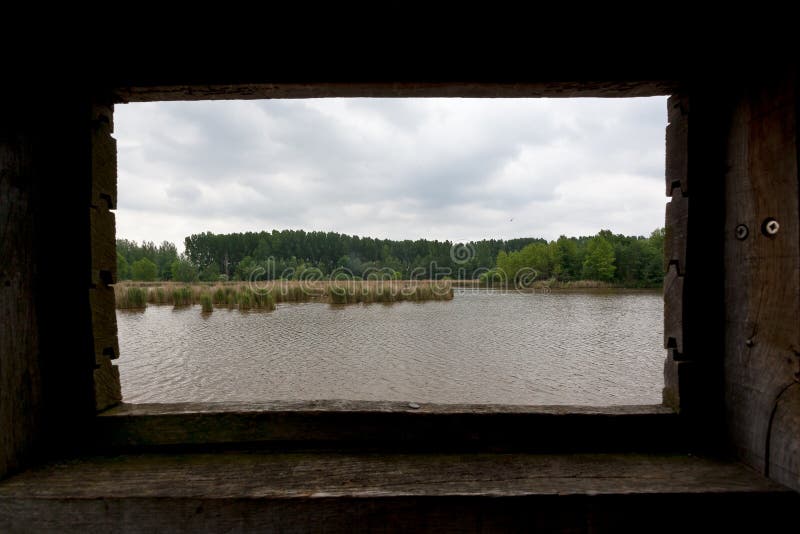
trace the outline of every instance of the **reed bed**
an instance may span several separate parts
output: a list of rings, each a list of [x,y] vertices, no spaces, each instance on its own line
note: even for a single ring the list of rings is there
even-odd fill
[[[200,295],[200,300],[201,308],[203,313],[209,313],[213,312],[213,303],[212,296],[208,293],[204,293]]]
[[[121,309],[138,309],[145,308],[147,303],[148,293],[147,289],[138,287],[117,285],[115,289],[116,308]]]
[[[364,281],[343,280],[339,281],[280,281],[251,284],[247,282],[225,282],[188,284],[172,282],[151,283],[122,282],[115,285],[117,308],[138,309],[145,308],[147,304],[170,305],[177,307],[186,307],[199,304],[204,313],[210,313],[216,308],[247,310],[274,310],[277,303],[308,302],[321,302],[336,305],[363,303],[387,303],[405,301],[451,300],[454,294],[451,281],[403,281],[399,280],[383,281],[370,280]]]

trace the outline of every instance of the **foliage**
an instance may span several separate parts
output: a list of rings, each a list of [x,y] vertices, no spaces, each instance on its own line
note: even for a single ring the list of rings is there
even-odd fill
[[[147,289],[136,287],[128,287],[124,292],[116,292],[116,307],[122,309],[130,309],[145,308],[146,306],[148,293]]]
[[[172,280],[189,283],[196,280],[198,276],[197,270],[194,265],[184,258],[182,257],[172,262],[170,269]]]
[[[583,278],[589,280],[594,280],[611,281],[616,270],[614,249],[610,242],[600,235],[590,239],[587,244],[586,251],[586,257],[583,263]]]
[[[128,262],[124,256],[117,251],[117,275],[119,280],[123,280],[130,279],[130,266]]]
[[[144,281],[152,281],[157,279],[158,275],[158,268],[156,264],[147,258],[144,257],[131,264],[131,274],[133,280]]]
[[[413,282],[387,279],[369,281],[355,280],[300,282],[296,281],[272,282],[260,287],[253,287],[247,282],[233,282],[215,285],[202,282],[185,285],[170,281],[161,284],[125,282],[114,285],[117,308],[144,308],[147,303],[160,304],[172,304],[176,307],[185,307],[200,303],[204,312],[210,312],[215,307],[237,308],[241,310],[274,310],[279,302],[327,302],[334,304],[440,300],[451,300],[454,296],[452,281],[423,281]]]
[[[648,236],[626,236],[603,230],[594,236],[570,237],[562,236],[552,242],[537,238],[473,241],[466,243],[422,239],[401,241],[354,236],[329,232],[309,232],[294,230],[215,234],[209,232],[191,235],[185,239],[185,256],[178,257],[174,244],[163,242],[157,246],[151,242],[138,243],[122,239],[117,241],[119,280],[142,276],[141,271],[134,274],[133,264],[145,259],[156,265],[157,276],[148,279],[174,280],[188,283],[196,281],[218,282],[222,280],[312,280],[336,278],[342,272],[359,279],[423,279],[478,279],[493,284],[505,281],[512,283],[553,280],[562,283],[588,279],[628,287],[656,287],[662,284],[664,271],[663,258],[664,229],[657,229]],[[465,255],[454,254],[454,248],[461,248]],[[236,300],[236,296],[226,295],[226,300]]]
[[[193,293],[192,288],[186,286],[182,286],[184,287],[175,288],[172,293],[173,306],[177,307],[188,306],[193,304]]]
[[[245,280],[255,273],[259,278],[271,280],[281,278],[297,280],[312,269],[326,277],[339,268],[343,268],[356,277],[366,276],[371,272],[387,269],[398,274],[397,279],[459,277],[460,268],[467,277],[479,267],[493,267],[497,252],[518,250],[528,244],[545,240],[530,238],[473,241],[465,244],[470,252],[464,262],[454,260],[450,255],[454,242],[422,239],[403,241],[354,236],[329,232],[308,232],[301,230],[270,231],[224,234],[202,233],[189,236],[184,241],[187,259],[202,272],[215,265],[218,273],[227,275],[236,280]]]
[[[534,272],[537,283],[548,280],[563,282],[583,280],[594,280],[629,287],[659,287],[663,282],[664,267],[663,262],[664,229],[656,229],[649,237],[616,235],[605,229],[590,237],[571,237],[562,236],[557,240],[546,243],[532,243],[517,251],[508,253],[501,251],[496,258],[496,270],[487,270],[480,278],[482,283],[513,283],[520,277],[518,273],[526,273],[530,276]]]
[[[130,270],[120,271],[119,267],[125,264],[131,266],[135,262],[145,258],[156,265],[157,269],[157,273],[154,279],[167,280],[171,278],[171,267],[173,262],[178,259],[177,250],[175,244],[165,241],[157,246],[152,242],[144,241],[141,245],[134,241],[123,239],[117,239],[116,244],[118,259],[118,279],[123,280],[129,279],[134,275]],[[120,258],[124,259],[124,264]]]
[[[209,313],[213,312],[213,304],[211,295],[207,293],[203,293],[200,297],[200,301],[203,313]]]
[[[220,273],[218,268],[216,264],[211,264],[203,268],[199,275],[200,280],[209,282],[214,281],[218,281],[220,278]]]

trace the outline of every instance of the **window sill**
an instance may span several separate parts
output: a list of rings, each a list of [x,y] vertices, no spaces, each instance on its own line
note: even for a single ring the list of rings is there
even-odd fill
[[[328,444],[336,448],[358,448],[446,450],[509,450],[573,452],[670,451],[685,450],[683,422],[678,415],[662,405],[601,407],[412,404],[397,402],[336,401],[307,401],[302,402],[153,404],[124,404],[102,413],[96,419],[96,435],[92,442],[102,444],[102,450],[133,450],[169,447],[195,448],[243,445],[247,447],[305,443],[317,447]]]
[[[536,528],[578,531],[603,531],[629,527],[641,531],[693,530],[701,525],[715,532],[722,527],[741,532],[743,524],[757,525],[761,531],[776,531],[791,524],[800,496],[737,463],[683,455],[597,454],[425,454],[269,453],[261,452],[142,454],[90,457],[43,466],[0,482],[0,532],[143,531],[351,531],[532,530]]]

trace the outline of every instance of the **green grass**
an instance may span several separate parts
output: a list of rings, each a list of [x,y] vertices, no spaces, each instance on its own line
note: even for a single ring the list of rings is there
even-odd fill
[[[203,293],[200,297],[200,302],[202,309],[202,313],[209,313],[213,312],[213,305],[212,296],[207,293]]]
[[[127,287],[126,291],[122,292],[121,296],[117,296],[116,307],[122,309],[139,309],[146,308],[148,297],[148,291],[146,288],[134,287]]]
[[[173,290],[172,295],[172,302],[175,307],[189,306],[193,304],[193,293],[191,287],[185,286]]]

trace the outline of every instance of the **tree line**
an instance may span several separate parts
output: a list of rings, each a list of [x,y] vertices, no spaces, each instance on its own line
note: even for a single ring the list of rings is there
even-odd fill
[[[185,253],[179,256],[175,245],[166,241],[157,246],[153,241],[140,243],[124,239],[117,240],[119,279],[193,281],[246,280],[255,272],[263,279],[283,278],[300,279],[310,276],[327,277],[344,272],[356,277],[368,277],[372,272],[391,273],[392,277],[401,279],[476,278],[503,270],[511,279],[522,269],[535,269],[538,279],[576,280],[583,279],[600,280],[635,287],[658,286],[663,281],[663,229],[658,229],[648,237],[619,235],[604,229],[595,236],[561,238],[549,242],[541,238],[493,239],[458,243],[434,240],[393,240],[354,236],[332,232],[311,232],[292,230],[216,234],[207,232],[185,237]]]
[[[627,287],[659,287],[663,284],[664,268],[664,228],[653,231],[649,236],[626,236],[602,229],[596,236],[572,237],[561,236],[558,240],[527,245],[518,251],[509,252],[501,251],[497,256],[495,268],[482,277],[511,283],[533,273],[536,279],[551,279],[561,281],[590,280],[602,281]]]

